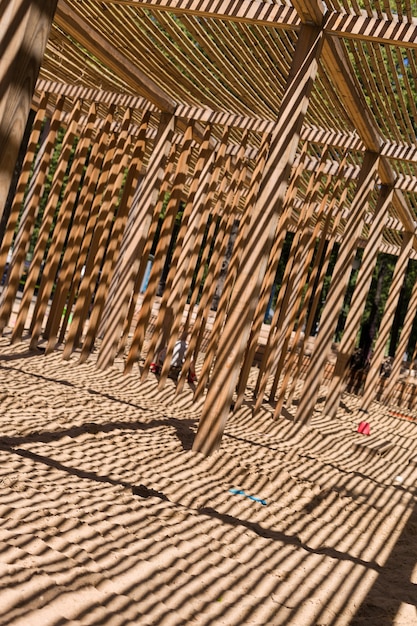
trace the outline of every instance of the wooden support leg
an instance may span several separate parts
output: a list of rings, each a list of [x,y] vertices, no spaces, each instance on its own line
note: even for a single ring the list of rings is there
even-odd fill
[[[401,290],[405,277],[405,271],[413,245],[414,234],[410,233],[404,233],[402,249],[395,267],[390,290],[381,322],[378,336],[375,344],[374,351],[369,370],[365,383],[361,408],[363,411],[367,411],[375,397],[378,383],[380,379],[380,370],[385,354],[385,350],[388,340],[391,328],[393,315],[397,306]]]
[[[366,152],[354,200],[351,206],[351,211],[345,229],[347,236],[343,241],[335,267],[326,303],[321,318],[320,325],[303,388],[303,391],[295,418],[304,424],[308,423],[313,413],[324,376],[325,366],[330,352],[334,334],[345,294],[357,245],[357,239],[361,231],[369,196],[374,187],[378,164],[378,155]]]
[[[339,346],[339,350],[333,377],[330,383],[324,411],[330,417],[335,417],[339,406],[344,386],[343,384],[347,367],[355,347],[355,343],[360,326],[361,320],[366,303],[366,298],[368,293],[377,259],[378,252],[388,214],[388,210],[392,200],[393,190],[383,185],[380,190],[378,202],[367,243],[364,250],[361,266],[359,270],[351,305]]]
[[[135,280],[135,270],[137,266],[137,259],[141,258],[150,226],[153,212],[153,208],[157,201],[165,164],[171,145],[174,129],[174,117],[168,114],[162,113],[154,148],[145,178],[141,187],[141,193],[139,201],[133,204],[133,209],[129,215],[119,255],[109,288],[108,297],[117,304],[110,312],[97,363],[98,369],[104,369],[112,364],[116,355],[131,297]]]
[[[270,154],[266,165],[257,203],[257,210],[251,222],[245,248],[231,300],[230,309],[222,334],[197,434],[193,446],[194,450],[209,454],[219,447],[226,422],[239,373],[240,366],[250,332],[251,323],[260,291],[279,215],[282,210],[289,177],[298,144],[299,134],[307,108],[310,93],[317,71],[317,67],[322,45],[322,35],[316,27],[305,26],[301,31],[290,78],[282,104],[278,122],[271,141]]]

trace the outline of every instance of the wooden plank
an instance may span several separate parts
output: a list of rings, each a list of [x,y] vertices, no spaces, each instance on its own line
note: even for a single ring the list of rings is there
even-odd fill
[[[297,28],[300,24],[298,14],[292,8],[279,4],[268,3],[258,0],[214,0],[105,0],[106,3],[113,4],[129,5],[148,8],[154,8],[175,13],[197,15],[202,17],[245,22],[252,24],[267,25],[277,27],[290,25]]]
[[[149,102],[149,100],[143,97],[124,93],[115,92],[89,87],[82,85],[77,85],[45,80],[38,80],[36,86],[36,90],[44,93],[64,96],[76,100],[80,99],[86,102],[93,102],[96,104],[102,104],[108,106],[112,105],[123,108],[136,109],[143,111],[150,111],[157,112],[158,108]]]
[[[6,264],[7,258],[13,242],[26,193],[27,187],[32,174],[32,167],[38,174],[38,170],[34,162],[41,135],[41,131],[44,124],[45,111],[48,97],[44,96],[35,117],[22,168],[5,231],[1,244],[0,255],[0,269],[2,277]],[[14,248],[6,280],[0,299],[0,328],[2,331],[9,320],[16,292],[22,264],[26,255],[26,247],[17,234],[17,241]],[[25,224],[27,213],[23,210],[21,221]],[[47,169],[48,155],[43,168]],[[41,139],[41,144],[45,144],[45,136]],[[27,234],[27,240],[31,227],[29,226]],[[35,202],[39,202],[38,194]],[[9,282],[14,288],[9,288]],[[42,148],[39,154],[43,154]]]
[[[79,295],[76,303],[73,322],[78,322],[78,334],[82,324],[87,320],[90,309],[95,308],[95,299],[98,287],[101,281],[100,271],[106,254],[118,204],[120,188],[124,177],[127,158],[130,151],[129,126],[131,113],[130,109],[126,109],[124,114],[120,133],[117,138],[114,152],[106,180],[106,185],[102,197],[102,201],[98,213],[91,244],[89,248]],[[89,336],[95,332],[87,327],[85,340],[89,341]],[[70,328],[69,338],[73,336]],[[79,334],[76,338],[78,343]]]
[[[193,332],[189,341],[181,373],[177,382],[176,394],[181,392],[188,374],[192,360],[199,349],[198,340],[199,333],[195,332],[193,316],[205,270],[210,248],[209,243],[214,235],[215,221],[214,218],[209,226],[211,202],[211,195],[214,191],[213,178],[210,185],[211,171],[216,153],[212,152],[204,162],[204,153],[201,154],[202,160],[198,162],[195,174],[195,179],[196,188],[192,222],[197,231],[194,238],[190,238],[190,246],[194,247],[190,269],[190,274],[185,282],[190,285],[191,293],[187,316],[184,325],[184,333],[189,333],[191,327]],[[206,245],[202,248],[207,228],[208,232]],[[211,131],[211,127],[207,126],[207,132]],[[193,276],[195,276],[194,283],[194,289],[192,289],[193,283]]]
[[[197,196],[198,186],[203,183],[204,194],[206,192],[205,179],[207,184],[207,170],[206,163],[209,169],[211,162],[209,158],[210,150],[211,126],[207,124],[204,134],[186,204],[183,214],[180,232],[176,243],[180,248],[177,264],[175,257],[172,262],[172,276],[168,276],[168,283],[165,288],[168,296],[167,307],[172,314],[173,320],[167,347],[165,368],[162,368],[159,386],[163,386],[164,378],[168,373],[168,368],[175,344],[176,338],[180,336],[186,304],[193,277],[197,264],[200,247],[196,245],[197,241],[198,228],[201,217],[200,205],[203,195]],[[182,381],[189,370],[184,369]],[[185,325],[182,332],[186,333],[189,328]],[[168,286],[172,280],[172,287]]]
[[[68,175],[68,180],[62,200],[47,258],[44,267],[38,294],[40,305],[37,310],[37,318],[33,326],[31,342],[31,347],[35,346],[41,333],[43,320],[51,292],[56,279],[56,275],[64,249],[64,244],[66,240],[74,207],[79,190],[83,170],[85,166],[92,135],[94,130],[95,110],[94,104],[90,108],[88,123],[78,141],[70,171]],[[61,318],[62,310],[58,312],[52,303],[48,319],[55,323],[57,329]],[[47,326],[45,336],[50,337],[51,326]]]
[[[175,110],[175,103],[164,91],[146,75],[137,68],[134,64],[95,29],[80,18],[64,0],[59,1],[55,15],[55,22],[68,34],[81,44],[102,63],[114,71],[117,75],[121,77],[133,88],[135,92],[154,104],[161,110],[172,114]]]
[[[249,217],[246,211],[245,218],[240,220],[239,228],[232,252],[224,284],[217,308],[214,322],[212,326],[204,360],[203,371],[202,369],[201,378],[206,377],[206,381],[215,358],[218,343],[228,309],[230,297],[239,267],[239,258],[242,252],[241,245],[247,233],[248,227]],[[225,203],[225,212],[229,214],[230,234],[231,234],[237,214],[237,208],[240,196],[241,185],[247,174],[246,167],[244,163],[244,155],[247,138],[243,136],[240,157],[233,172]],[[230,238],[226,232],[224,242],[227,248]],[[224,257],[220,254],[220,258],[224,263]]]
[[[57,301],[56,307],[60,310],[65,310],[58,339],[59,344],[64,341],[66,330],[69,322],[79,283],[81,279],[91,239],[91,230],[88,226],[91,217],[90,213],[103,161],[104,154],[108,147],[108,135],[114,110],[110,109],[104,127],[97,130],[83,182],[74,219],[77,228],[72,229],[63,261],[63,267],[59,275],[54,297]],[[102,198],[98,187],[98,198]]]
[[[61,194],[65,174],[72,151],[74,138],[76,133],[78,117],[80,112],[80,105],[78,102],[72,111],[71,122],[67,129],[63,139],[61,151],[58,158],[58,162],[42,218],[42,221],[34,251],[32,261],[28,272],[18,313],[15,327],[12,334],[12,340],[15,341],[21,337],[31,301],[34,294],[36,284],[41,268],[59,198]],[[40,298],[38,297],[36,301],[33,321],[36,317],[36,313],[37,309],[40,305]],[[56,136],[53,131],[52,136],[55,140]]]
[[[91,114],[86,132],[86,141],[79,141],[75,150],[68,178],[57,215],[53,215],[53,209],[57,207],[69,161],[75,139],[78,133],[78,119],[81,108],[81,103],[77,102],[74,107],[74,117],[66,133],[61,153],[63,157],[57,169],[57,187],[48,199],[48,204],[45,211],[52,219],[56,216],[56,222],[51,237],[51,241],[44,264],[38,292],[35,310],[32,319],[30,348],[35,348],[42,330],[42,324],[55,281],[56,276],[74,205],[78,190],[91,136],[93,131],[93,118]]]
[[[154,327],[154,331],[149,343],[149,350],[144,366],[144,372],[148,369],[153,359],[152,353],[163,347],[167,348],[166,358],[161,371],[160,385],[163,386],[168,375],[173,349],[176,339],[172,334],[172,325],[177,312],[177,304],[174,300],[181,296],[176,290],[172,293],[174,286],[174,276],[182,270],[177,266],[185,233],[188,225],[190,206],[186,205],[188,210],[183,212],[180,226],[175,245],[173,250],[168,273],[161,298],[160,306]],[[164,221],[167,225],[165,252],[163,258],[165,264],[182,195],[192,153],[193,124],[189,124],[184,136],[168,203],[166,216]],[[175,295],[172,301],[170,295]]]
[[[304,358],[306,349],[322,295],[325,279],[336,241],[343,208],[348,190],[346,186],[342,192],[339,199],[337,188],[333,190],[334,194],[328,208],[328,212],[320,243],[318,254],[318,265],[320,269],[316,280],[313,273],[312,280],[314,294],[306,324],[304,335],[300,345],[297,363],[294,370],[292,383],[289,387],[287,397],[287,406],[291,405],[298,381],[301,377],[301,372],[303,368],[305,359]],[[327,236],[328,231],[331,231],[330,237]],[[327,246],[325,250],[324,249],[327,240]],[[337,182],[340,184],[340,178]]]
[[[243,401],[247,381],[255,358],[255,354],[258,348],[259,338],[264,319],[267,306],[272,292],[283,244],[286,237],[295,199],[297,194],[299,180],[303,172],[304,166],[304,161],[307,152],[308,144],[304,144],[301,153],[299,161],[290,180],[284,203],[284,208],[279,218],[270,255],[266,272],[263,281],[260,296],[255,311],[249,338],[244,357],[236,392],[236,400],[234,404],[234,410],[236,411],[240,408]],[[265,346],[268,341],[268,335],[263,343]],[[262,359],[264,352],[262,351]]]
[[[85,337],[80,357],[80,363],[85,362],[92,350],[102,317],[106,296],[115,265],[116,254],[119,249],[130,209],[140,176],[140,172],[145,149],[146,128],[149,120],[148,115],[143,124],[142,135],[133,155],[131,161],[127,175],[126,172],[130,157],[130,138],[126,137],[125,145],[120,161],[119,172],[114,182],[113,189],[113,205],[110,210],[114,215],[113,224],[109,232],[110,236],[106,249],[99,282],[94,300],[94,305],[89,318],[88,330]],[[116,200],[125,178],[123,193],[118,207]]]
[[[145,339],[147,327],[152,314],[152,309],[157,293],[171,238],[175,220],[174,212],[178,208],[171,203],[170,207],[170,214],[166,215],[162,225],[151,268],[147,287],[142,302],[124,370],[129,373],[142,350]],[[147,252],[143,254],[138,273],[142,277],[147,263],[150,250],[149,241],[154,239],[159,218],[162,211],[166,195],[169,191],[172,175],[175,169],[176,147],[172,146],[168,159],[157,203],[153,214],[145,248]],[[145,380],[147,369],[141,372]],[[138,279],[134,282],[138,284]]]

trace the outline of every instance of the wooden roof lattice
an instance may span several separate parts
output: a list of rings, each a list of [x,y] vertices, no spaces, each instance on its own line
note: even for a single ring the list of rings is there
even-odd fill
[[[406,230],[414,233],[417,207],[415,192],[417,159],[416,125],[417,59],[417,5],[405,3],[308,2],[243,1],[237,2],[202,0],[59,0],[37,87],[37,98],[44,89],[85,99],[85,112],[90,100],[103,104],[111,98],[123,111],[129,96],[136,99],[138,114],[132,118],[139,126],[141,111],[149,108],[156,117],[160,111],[174,113],[179,120],[195,120],[197,125],[210,122],[219,138],[224,126],[231,127],[230,141],[238,146],[245,130],[250,131],[248,147],[257,152],[263,132],[272,132],[277,118],[302,23],[319,24],[325,36],[318,72],[300,138],[312,144],[310,166],[314,172],[316,156],[327,147],[333,148],[328,167],[347,151],[353,180],[365,149],[381,154],[380,182],[395,187],[391,218]],[[386,244],[393,245],[391,234]]]

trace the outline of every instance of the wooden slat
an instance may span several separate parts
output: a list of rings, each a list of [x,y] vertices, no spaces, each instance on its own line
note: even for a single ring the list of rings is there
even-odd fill
[[[161,371],[160,385],[162,388],[168,375],[176,337],[172,330],[173,323],[178,313],[178,307],[181,291],[174,284],[174,276],[185,268],[177,267],[183,241],[188,224],[191,206],[187,205],[182,217],[180,227],[172,257],[161,300],[159,312],[155,324],[154,332],[150,342],[148,358],[145,362],[145,370],[150,364],[153,351],[157,344],[159,335],[161,337],[162,347],[167,346],[166,358]],[[193,124],[190,124],[185,134],[181,152],[178,159],[176,171],[167,208],[167,212],[164,222],[169,222],[169,217],[172,216],[172,222],[167,233],[167,243],[166,252],[168,252],[170,240],[183,193],[183,189],[189,166],[192,153]]]
[[[121,75],[132,88],[143,97],[152,102],[163,111],[173,113],[175,109],[175,103],[151,80],[143,73],[126,57],[96,30],[82,20],[78,16],[64,0],[59,1],[55,15],[55,22],[66,32],[79,42],[105,65],[115,70],[117,74]]]
[[[0,269],[2,277],[5,269],[7,259],[15,235],[18,222],[30,177],[31,177],[38,145],[41,135],[41,131],[45,121],[44,119],[48,96],[42,98],[40,106],[36,114],[22,167],[22,169],[16,189],[5,232],[1,243],[0,254]],[[26,246],[18,237],[15,245],[5,285],[0,298],[0,327],[2,331],[9,320],[15,295],[18,278],[17,271],[19,275],[26,250]],[[23,229],[28,237],[32,227],[28,225],[27,230]],[[23,223],[27,222],[25,213],[22,217]],[[47,156],[43,165],[47,168]],[[9,282],[15,288],[9,289]],[[44,145],[44,139],[40,142]],[[39,154],[43,155],[43,149]],[[40,201],[38,196],[36,202]]]
[[[172,203],[167,208],[169,212],[165,214],[149,275],[148,284],[142,301],[124,371],[129,372],[139,357],[143,348],[147,329],[152,313],[153,304],[156,298],[164,266],[175,221],[177,206]],[[139,271],[141,278],[147,263],[150,250],[149,241],[154,239],[157,223],[164,206],[166,196],[169,192],[172,174],[175,170],[176,156],[176,148],[172,147],[167,162],[157,204],[155,208],[146,246],[146,254],[142,255],[140,266],[143,268],[143,272]],[[142,372],[142,380],[145,380],[147,373],[147,367]]]
[[[104,160],[101,151],[97,154],[96,168],[92,171],[91,182],[93,197],[88,193],[86,198],[89,208],[88,220],[82,242],[69,300],[67,306],[67,311],[71,310],[73,302],[76,298],[73,316],[66,339],[63,354],[65,360],[69,359],[73,351],[78,347],[83,328],[91,301],[93,281],[94,261],[94,251],[97,250],[100,234],[97,228],[100,209],[108,180],[111,172],[111,166],[116,146],[116,137],[108,131],[114,113],[111,109],[108,117],[107,124],[102,131],[99,142],[99,146],[104,152]],[[75,292],[81,279],[81,282],[78,293]]]

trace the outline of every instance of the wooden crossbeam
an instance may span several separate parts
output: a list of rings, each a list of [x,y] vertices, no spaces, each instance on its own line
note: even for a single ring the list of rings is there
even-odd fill
[[[56,82],[41,80],[36,85],[37,92],[58,95],[108,105],[112,104],[118,106],[153,112],[159,111],[158,107],[142,97]],[[276,125],[276,121],[234,114],[226,111],[214,111],[208,108],[185,105],[181,104],[176,107],[175,112],[176,117],[217,125],[232,127],[259,133],[271,133]],[[337,132],[314,126],[304,126],[301,132],[301,139],[308,142],[356,151],[364,151],[365,147],[363,142],[356,132]],[[381,156],[395,160],[417,163],[417,147],[398,144],[394,142],[385,142],[381,145],[380,152]],[[413,191],[416,185],[415,178],[406,183],[407,177],[400,175],[402,190]],[[132,125],[131,134],[136,134],[140,131],[138,126]],[[356,179],[358,169],[350,175]],[[338,164],[334,163],[334,169],[338,170]],[[177,140],[182,140],[179,134]],[[412,180],[412,186],[408,187]]]
[[[41,79],[36,82],[36,89],[41,92],[50,93],[75,99],[80,99],[106,105],[113,105],[135,109],[155,111],[159,111],[158,107],[146,98],[139,96],[125,93],[121,93],[92,88],[81,85],[76,85]]]

